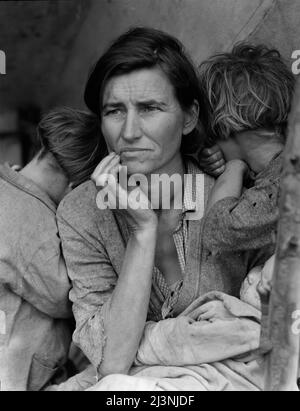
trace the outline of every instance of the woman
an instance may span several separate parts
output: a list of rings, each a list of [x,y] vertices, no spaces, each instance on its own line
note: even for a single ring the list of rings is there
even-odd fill
[[[201,218],[213,180],[202,174],[202,197],[198,195],[196,207],[193,201],[193,191],[184,181],[184,174],[192,175],[194,180],[203,172],[183,154],[189,150],[189,144],[195,146],[196,130],[202,98],[195,69],[178,41],[165,33],[153,29],[137,28],[131,30],[116,40],[98,61],[87,83],[85,94],[85,100],[88,106],[100,119],[102,132],[110,154],[100,163],[93,176],[96,185],[104,187],[109,198],[107,204],[111,209],[99,210],[96,204],[97,190],[93,182],[85,183],[71,193],[60,205],[57,216],[64,254],[73,288],[70,295],[76,320],[74,339],[97,369],[100,376],[116,373],[127,374],[135,358],[147,319],[157,321],[179,315],[199,296],[211,290],[216,290],[237,296],[249,265],[250,254],[244,253],[243,257],[233,251],[215,256],[212,251],[204,248],[201,241],[202,229]],[[184,200],[181,209],[175,207],[175,201],[182,187],[174,186],[171,190],[170,208],[163,207],[165,192],[161,192],[156,179],[157,175],[171,177],[179,175],[184,187]],[[136,207],[129,195],[136,187],[127,192],[121,175],[124,167],[128,170],[129,180],[135,180],[139,188],[140,208]],[[190,218],[195,209],[198,216]]]

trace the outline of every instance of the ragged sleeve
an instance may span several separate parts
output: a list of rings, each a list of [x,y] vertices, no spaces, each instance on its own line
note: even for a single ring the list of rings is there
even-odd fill
[[[40,233],[38,229],[35,238],[30,237],[25,245],[23,240],[12,245],[7,245],[6,250],[2,250],[1,265],[0,282],[7,285],[12,292],[37,309],[48,316],[57,319],[64,319],[72,317],[71,305],[69,301],[70,282],[67,273],[67,269],[61,251],[61,243],[56,231],[53,230],[46,233]]]
[[[204,245],[209,249],[216,251],[230,251],[234,250],[238,251],[257,250],[269,246],[275,242],[275,232],[279,217],[278,201],[279,193],[279,179],[266,186],[255,186],[245,191],[241,198],[228,197],[219,201],[212,207],[204,218],[203,237]]]
[[[59,230],[63,248],[63,252],[72,286],[70,294],[70,298],[73,303],[73,311],[76,322],[76,328],[73,338],[75,344],[79,346],[84,353],[94,366],[98,369],[102,361],[105,342],[105,327],[111,296],[117,280],[117,276],[112,266],[104,246],[100,233],[96,240],[90,237],[89,231],[85,228],[89,225],[82,219],[78,222],[78,217],[69,214],[62,208],[60,208],[57,215]],[[87,220],[89,214],[87,210]]]

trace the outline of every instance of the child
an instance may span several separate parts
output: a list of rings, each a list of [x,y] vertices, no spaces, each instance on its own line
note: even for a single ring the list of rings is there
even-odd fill
[[[240,300],[245,303],[246,303],[255,308],[263,314],[263,304],[264,300],[262,297],[270,294],[274,267],[275,255],[272,255],[266,262],[264,265],[254,267],[248,274],[242,284],[240,291]],[[198,311],[199,316],[196,320],[203,320],[210,321],[218,319],[223,319],[234,318],[224,303],[226,300],[226,296],[223,302],[222,298],[213,300],[203,305]]]
[[[90,114],[69,109],[63,109],[51,113],[44,117],[38,128],[42,148],[32,161],[18,172],[5,165],[0,167],[0,201],[1,205],[0,220],[0,309],[2,324],[0,331],[0,372],[1,390],[40,390],[47,386],[57,373],[62,371],[67,360],[71,341],[70,321],[72,312],[68,297],[70,286],[66,268],[61,252],[61,248],[56,221],[56,209],[58,204],[72,186],[76,186],[89,178],[91,173],[102,158],[102,151],[97,118]]]
[[[252,269],[246,278],[243,284],[240,292],[240,296],[241,300],[249,304],[262,311],[262,300],[261,296],[269,296],[272,286],[273,270],[274,272],[275,255],[272,255],[263,266],[259,266]]]
[[[229,252],[240,257],[241,268],[246,274],[255,266],[263,264],[275,251],[275,234],[278,218],[278,203],[280,179],[282,168],[282,156],[286,135],[286,128],[294,87],[294,78],[277,51],[263,46],[253,46],[243,43],[234,47],[232,52],[214,56],[200,66],[200,81],[207,100],[207,111],[203,115],[206,132],[210,141],[217,144],[222,151],[226,162],[225,170],[217,180],[210,196],[206,211],[203,240],[204,246],[214,255],[224,255]],[[206,160],[206,166],[214,162],[214,157]],[[219,162],[216,168],[223,166]]]
[[[264,266],[255,267],[248,275],[243,284],[240,291],[240,300],[224,293],[212,292],[193,302],[182,315],[176,318],[168,319],[157,322],[150,321],[146,325],[134,365],[128,376],[118,374],[109,376],[93,387],[91,391],[114,390],[119,389],[128,390],[132,389],[143,390],[169,390],[230,391],[234,390],[253,391],[262,390],[264,386],[264,357],[258,350],[260,335],[260,310],[261,306],[257,286],[262,283],[264,288],[270,282],[273,274],[274,256],[272,256]]]

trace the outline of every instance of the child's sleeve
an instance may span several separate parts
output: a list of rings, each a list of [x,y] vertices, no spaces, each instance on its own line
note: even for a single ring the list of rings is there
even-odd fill
[[[275,231],[279,217],[278,203],[279,189],[279,179],[270,184],[263,186],[256,186],[245,191],[243,195],[238,199],[233,197],[228,197],[219,201],[212,207],[204,218],[203,235],[203,243],[208,249],[216,251],[242,251],[259,249],[265,246],[275,243]]]

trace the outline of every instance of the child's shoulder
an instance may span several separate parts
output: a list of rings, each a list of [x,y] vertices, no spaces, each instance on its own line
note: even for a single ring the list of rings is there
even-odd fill
[[[267,166],[266,168],[259,173],[256,177],[254,186],[266,186],[274,184],[278,186],[279,186],[280,182],[280,178],[283,170],[283,154],[282,152],[276,156]]]

